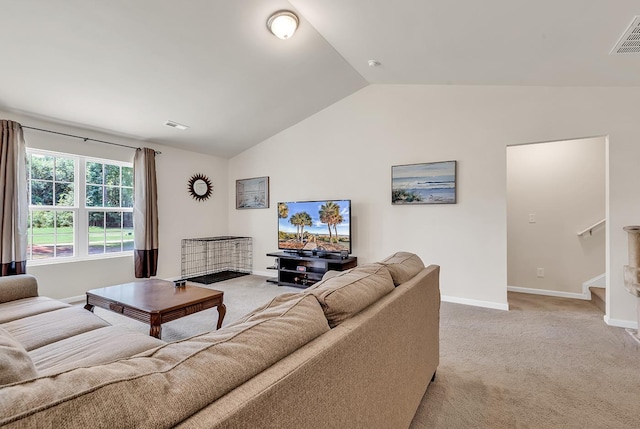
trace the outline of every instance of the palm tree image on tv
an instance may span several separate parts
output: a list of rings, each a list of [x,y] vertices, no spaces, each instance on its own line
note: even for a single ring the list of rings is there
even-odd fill
[[[350,250],[350,203],[347,199],[342,201],[318,201],[278,203],[278,237],[280,249],[303,250],[317,250],[331,252],[338,252],[344,250]]]
[[[298,241],[302,242],[304,237],[304,226],[313,226],[311,217],[308,213],[304,212],[300,212],[293,215],[288,221],[297,228]]]
[[[337,225],[341,224],[344,220],[340,212],[340,207],[335,202],[331,201],[327,201],[326,204],[322,205],[319,212],[320,217],[320,221],[327,224],[329,235],[329,243],[338,242]],[[331,227],[334,226],[335,235],[333,237]]]

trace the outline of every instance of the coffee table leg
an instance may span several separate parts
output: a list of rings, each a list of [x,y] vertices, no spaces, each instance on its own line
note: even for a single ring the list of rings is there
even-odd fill
[[[219,316],[217,324],[217,329],[220,329],[224,318],[226,313],[226,307],[223,302],[221,304],[217,306],[217,310],[219,314]]]
[[[149,335],[159,339],[161,338],[161,318],[159,314],[151,314],[150,321],[150,331]]]
[[[93,312],[94,308],[94,305],[88,304],[87,303],[84,307],[84,309],[89,310],[87,311]]]

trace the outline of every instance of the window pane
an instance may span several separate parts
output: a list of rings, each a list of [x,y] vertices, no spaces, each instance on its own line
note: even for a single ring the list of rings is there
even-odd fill
[[[105,207],[120,207],[120,188],[116,187],[112,187],[108,186],[110,187],[106,187],[106,194]]]
[[[104,233],[97,234],[91,233],[89,235],[89,244],[88,249],[90,255],[95,254],[100,254],[105,253],[104,245],[105,245],[104,237]]]
[[[122,188],[122,207],[133,207],[133,189],[131,188]]]
[[[41,259],[52,258],[54,255],[54,213],[50,211],[37,210],[32,212],[31,217],[31,230],[30,239],[32,255],[32,259]]]
[[[90,184],[103,184],[103,164],[94,162],[86,162],[86,182]]]
[[[75,165],[73,159],[61,158],[56,158],[55,176],[55,180],[59,182],[74,182],[74,175]]]
[[[31,205],[53,205],[53,182],[47,181],[35,180],[31,180]]]
[[[86,207],[103,207],[103,187],[94,185],[86,185]]]
[[[122,212],[106,212],[106,252],[121,252],[122,234]]]
[[[59,211],[55,213],[56,223],[56,246],[55,257],[70,257],[74,256],[74,217],[72,211]]]
[[[60,244],[55,246],[55,257],[73,257],[74,255],[74,248],[73,244],[66,244],[62,245]]]
[[[123,219],[123,228],[126,230],[130,230],[132,236],[133,232],[133,213],[131,212],[124,212],[122,213]]]
[[[105,218],[105,213],[101,211],[93,211],[88,213],[89,227],[89,238],[88,236],[89,243],[88,248],[89,254],[99,254],[104,253],[105,236],[104,232]]]
[[[70,237],[69,242],[73,242],[73,233],[74,217],[72,211],[57,211],[55,214],[56,223],[58,238],[58,242],[61,242],[60,237],[66,234]]]
[[[106,252],[108,253],[121,252],[122,250],[122,243],[121,241],[119,242],[107,242],[106,248]]]
[[[120,185],[124,186],[133,187],[133,168],[131,167],[124,167],[123,165],[122,170],[122,184]]]
[[[118,233],[120,233],[121,228],[122,224],[122,213],[120,212],[107,212],[106,215],[106,227],[108,232],[110,228],[111,229],[116,228],[118,229]]]
[[[52,233],[53,231],[54,221],[53,212],[44,210],[33,210],[32,213],[32,221],[33,233],[35,234]],[[44,230],[49,229],[48,232]]]
[[[107,185],[118,186],[120,185],[120,166],[116,165],[105,164],[105,169],[104,173],[105,175],[105,179],[104,183]]]
[[[53,180],[54,162],[54,157],[42,155],[34,154],[31,157],[30,168],[31,166],[31,178],[34,179],[49,180]]]
[[[55,183],[56,206],[74,206],[74,185],[71,183]]]
[[[93,211],[88,213],[88,218],[90,233],[95,232],[104,232],[104,221],[105,213],[101,211]]]
[[[41,259],[46,259],[54,257],[54,245],[39,245],[33,244],[32,259],[36,260]]]
[[[123,251],[132,250],[134,249],[134,244],[133,221],[133,212],[123,212]]]

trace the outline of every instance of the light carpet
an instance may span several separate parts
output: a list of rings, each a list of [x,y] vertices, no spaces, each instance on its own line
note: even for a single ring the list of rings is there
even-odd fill
[[[609,428],[613,429],[640,428],[640,346],[624,329],[607,326],[603,320],[603,315],[595,305],[587,301],[514,293],[508,293],[510,312],[444,303],[441,308],[441,358],[436,381],[428,388],[410,428]]]
[[[436,381],[428,388],[411,425],[411,429],[426,428],[640,428],[640,346],[624,329],[606,326],[599,308],[586,301],[513,293],[509,293],[510,312],[448,303],[441,303],[441,358]],[[210,285],[195,285],[224,291],[227,311],[223,327],[280,294],[301,291],[295,288],[281,287],[266,282],[264,277],[250,275]],[[211,330],[217,322],[217,310],[210,309],[162,325],[162,339],[173,341]],[[95,313],[114,325],[125,326],[148,334],[148,325],[96,307]]]

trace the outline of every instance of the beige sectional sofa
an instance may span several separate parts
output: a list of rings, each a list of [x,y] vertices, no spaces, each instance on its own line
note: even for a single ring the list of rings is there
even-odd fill
[[[439,360],[439,266],[425,267],[418,256],[400,251],[379,263],[363,265],[341,273],[328,273],[323,281],[301,292],[284,294],[222,329],[169,344],[138,333],[127,332],[107,324],[88,311],[37,296],[37,284],[31,276],[10,280],[0,279],[0,316],[14,314],[0,324],[0,383],[0,427],[21,427],[82,428],[86,427],[277,428],[407,428],[435,371]],[[68,324],[56,320],[55,314],[62,317]],[[91,353],[93,347],[101,349],[98,353]]]

